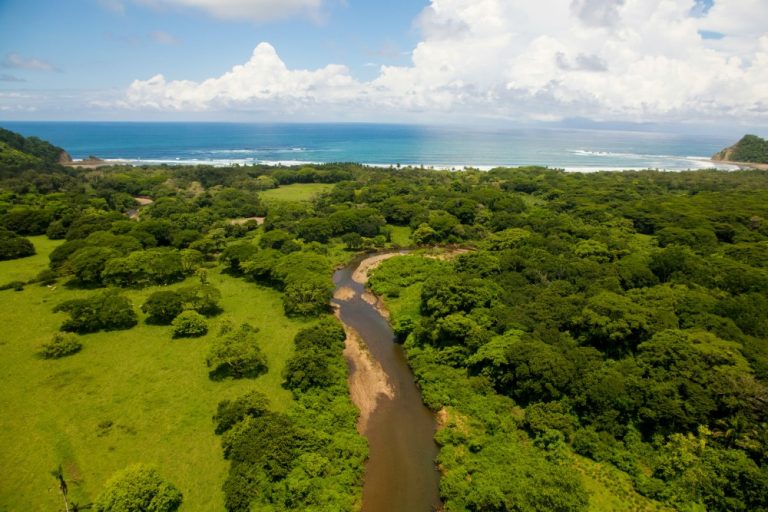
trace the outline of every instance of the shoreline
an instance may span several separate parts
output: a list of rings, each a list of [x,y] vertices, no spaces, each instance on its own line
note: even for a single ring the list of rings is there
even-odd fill
[[[759,163],[743,162],[731,161],[727,160],[717,161],[713,160],[713,162],[717,163],[736,167],[740,170],[757,170],[768,171],[768,163]]]
[[[515,163],[494,165],[450,164],[423,164],[409,163],[405,164],[381,163],[359,163],[362,167],[392,169],[416,169],[446,171],[460,171],[471,170],[488,171],[499,168],[538,167],[577,173],[608,172],[641,171],[681,172],[712,169],[729,171],[753,168],[761,170],[768,170],[768,164],[756,164],[741,162],[717,161],[704,157],[679,157],[679,159],[691,161],[691,166],[675,168],[605,165],[607,166],[590,165],[562,166],[537,163]],[[242,167],[257,165],[273,167],[282,167],[324,165],[330,162],[294,160],[286,160],[222,159],[218,160],[186,159],[137,159],[115,158],[116,159],[76,160],[61,164],[68,167],[90,169],[109,166],[185,166]]]

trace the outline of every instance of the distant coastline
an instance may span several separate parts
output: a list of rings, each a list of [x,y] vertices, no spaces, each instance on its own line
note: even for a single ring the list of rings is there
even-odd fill
[[[750,169],[768,170],[768,164],[754,164],[741,162],[719,161],[690,157],[691,162],[698,164],[689,168],[681,168],[669,169],[657,167],[592,166],[567,166],[549,165],[544,163],[538,164],[473,165],[469,164],[450,165],[446,164],[424,164],[408,163],[402,164],[380,163],[359,163],[363,166],[374,168],[420,168],[433,170],[454,171],[459,171],[471,169],[483,171],[489,171],[495,168],[542,167],[580,173],[638,171],[655,170],[669,172],[679,172],[712,169],[727,171]],[[284,166],[288,167],[324,165],[331,162],[286,160],[271,161],[267,160],[194,160],[176,159],[172,160],[150,159],[142,160],[122,159],[89,159],[75,160],[63,164],[69,167],[88,169],[112,166],[159,166],[163,165],[176,166],[191,166],[202,165],[216,167],[227,167],[249,165]]]
[[[218,166],[263,164],[296,166],[340,162],[358,162],[368,166],[391,167],[418,167],[457,170],[469,167],[484,170],[500,167],[543,166],[577,172],[659,169],[674,171],[717,167],[734,171],[738,166],[712,162],[710,155],[732,143],[732,137],[724,136],[562,129],[540,129],[518,128],[480,129],[402,125],[297,124],[135,123],[89,123],[3,122],[2,126],[28,136],[37,136],[67,150],[74,160],[73,166],[87,168],[105,165],[209,165]],[[86,162],[91,155],[96,155],[106,162]]]

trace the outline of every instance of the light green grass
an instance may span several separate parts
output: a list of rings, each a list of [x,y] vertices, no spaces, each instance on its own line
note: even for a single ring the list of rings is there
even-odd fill
[[[280,386],[282,369],[293,348],[292,338],[304,323],[284,318],[279,292],[209,270],[209,281],[221,290],[224,314],[210,321],[211,333],[203,338],[171,340],[170,327],[144,325],[143,321],[131,330],[90,334],[82,337],[83,351],[61,360],[39,360],[34,355],[39,345],[49,340],[66,316],[50,312],[58,302],[96,292],[30,285],[22,292],[1,291],[0,380],[0,511],[59,510],[62,502],[50,471],[62,464],[69,487],[69,498],[81,504],[89,503],[100,493],[106,480],[115,472],[136,461],[156,465],[163,477],[177,485],[184,495],[183,511],[223,511],[222,484],[229,466],[222,456],[219,437],[214,435],[212,417],[219,402],[255,388],[269,395],[276,410],[284,410],[291,401],[291,394]],[[269,372],[255,380],[212,382],[208,377],[204,357],[223,319],[249,323],[260,328],[261,345],[269,362]],[[137,308],[154,289],[126,292]],[[111,429],[98,427],[112,421]]]
[[[28,257],[17,259],[4,261],[0,261],[0,285],[13,281],[21,281],[26,282],[35,277],[41,271],[48,268],[48,254],[56,247],[65,241],[61,240],[50,240],[45,236],[27,237],[33,244],[37,254]]]
[[[406,226],[396,226],[392,225],[388,227],[391,229],[391,242],[395,245],[399,247],[407,247],[413,244],[410,238],[411,232],[410,227]]]
[[[656,501],[646,498],[635,491],[630,476],[611,465],[606,463],[599,463],[587,458],[574,454],[572,458],[573,464],[580,474],[582,482],[589,495],[589,510],[596,512],[611,511],[642,512],[669,511],[673,510]]]
[[[261,198],[268,202],[273,201],[302,202],[306,202],[311,200],[316,196],[333,188],[333,184],[327,184],[310,183],[306,184],[293,184],[280,186],[279,188],[267,190],[260,193]]]

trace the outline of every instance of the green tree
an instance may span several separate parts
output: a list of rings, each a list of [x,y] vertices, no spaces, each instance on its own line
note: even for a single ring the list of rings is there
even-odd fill
[[[141,307],[142,311],[148,315],[147,323],[162,325],[168,325],[184,310],[184,302],[182,296],[175,291],[166,290],[163,290],[152,293]]]
[[[155,469],[141,464],[135,464],[115,474],[107,483],[104,492],[94,501],[94,509],[98,512],[172,512],[177,510],[181,505],[183,498],[181,493],[174,485],[163,480]]]
[[[239,329],[218,338],[212,344],[206,361],[210,370],[209,375],[212,379],[217,380],[227,377],[240,378],[254,378],[266,372],[268,368],[266,359],[257,343],[257,330],[247,324],[243,324]]]
[[[199,337],[205,335],[208,331],[207,323],[204,317],[195,311],[187,310],[175,317],[171,323],[173,336],[174,338],[191,337]]]
[[[15,259],[28,256],[35,254],[35,249],[31,242],[25,238],[21,237],[10,231],[0,228],[0,261],[5,260]]]

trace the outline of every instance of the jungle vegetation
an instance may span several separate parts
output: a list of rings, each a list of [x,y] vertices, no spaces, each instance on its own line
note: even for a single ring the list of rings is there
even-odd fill
[[[611,497],[631,509],[768,510],[768,175],[760,171],[626,172],[575,174],[544,168],[445,171],[338,164],[298,167],[105,167],[75,170],[58,166],[33,140],[34,153],[19,141],[1,147],[0,220],[0,253],[17,258],[0,264],[37,260],[30,250],[50,241],[48,265],[25,279],[0,279],[3,306],[18,296],[43,313],[41,343],[25,352],[23,325],[11,324],[14,355],[42,375],[94,353],[111,336],[130,339],[130,332],[165,333],[152,342],[197,353],[194,372],[205,379],[208,441],[219,446],[221,503],[228,510],[357,510],[367,447],[355,429],[357,415],[346,392],[342,329],[329,313],[332,269],[360,252],[406,245],[423,248],[451,245],[469,250],[452,260],[426,259],[417,254],[389,260],[374,273],[370,285],[392,308],[394,330],[405,347],[426,405],[438,413],[442,496],[448,511],[600,510]],[[196,511],[186,476],[159,466],[157,472],[129,467],[104,487],[83,468],[81,500],[102,504],[119,498],[126,477],[151,483],[171,506]],[[288,328],[232,315],[244,306],[225,291],[236,288],[266,298],[251,305]],[[607,486],[598,493],[584,468],[599,464],[630,489]],[[16,374],[3,384],[4,393],[22,391],[25,377]],[[45,287],[65,290],[54,303],[38,297]],[[0,507],[15,502],[3,492]],[[303,193],[288,192],[298,183]]]

